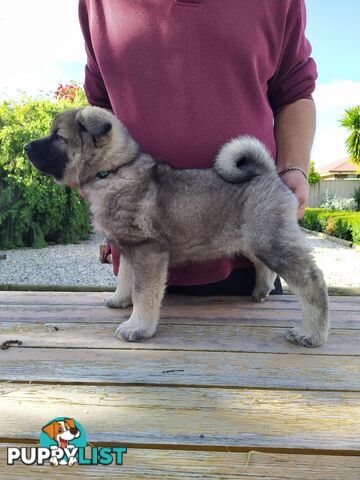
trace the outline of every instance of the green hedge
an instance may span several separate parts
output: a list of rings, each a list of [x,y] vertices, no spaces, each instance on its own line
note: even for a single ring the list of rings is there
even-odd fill
[[[87,104],[83,92],[79,90],[73,99],[50,100],[25,98],[18,101],[4,101],[0,106],[0,248],[4,249],[29,246],[39,248],[51,243],[71,243],[87,238],[90,230],[89,213],[86,203],[82,200],[77,191],[56,184],[52,178],[39,174],[26,158],[23,149],[24,144],[47,134],[53,118],[59,113],[64,110]]]
[[[360,244],[360,212],[346,211],[334,211],[317,208],[306,208],[304,218],[300,221],[300,225],[310,230],[326,233],[352,242],[356,244]]]

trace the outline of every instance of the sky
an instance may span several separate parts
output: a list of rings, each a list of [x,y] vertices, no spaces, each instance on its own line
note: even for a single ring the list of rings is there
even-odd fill
[[[311,156],[316,165],[323,165],[347,157],[345,142],[347,135],[346,130],[338,125],[345,108],[355,105],[360,105],[360,39],[359,35],[360,13],[360,0],[307,0],[307,27],[306,34],[313,48],[312,56],[316,61],[319,75],[314,96],[317,109],[317,130]]]
[[[14,98],[22,91],[32,94],[55,91],[59,83],[66,83],[72,80],[82,83],[84,74],[85,56],[83,40],[78,22],[77,10],[78,0],[0,0],[0,100]],[[346,108],[360,103],[360,44],[358,31],[360,18],[360,0],[306,0],[307,12],[307,36],[313,47],[312,55],[317,62],[319,75],[314,98],[317,108],[317,130],[311,156],[317,166],[319,166],[347,157],[345,146],[346,130],[339,126],[339,119]]]

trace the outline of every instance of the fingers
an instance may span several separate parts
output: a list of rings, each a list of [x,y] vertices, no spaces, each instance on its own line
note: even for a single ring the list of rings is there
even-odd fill
[[[309,185],[307,181],[301,173],[297,171],[290,171],[281,177],[282,181],[286,184],[295,195],[298,199],[298,203],[297,218],[301,219],[304,215],[305,208],[309,193]]]
[[[301,205],[300,204],[297,212],[297,216],[298,220],[302,219],[304,215],[305,211],[305,204]]]

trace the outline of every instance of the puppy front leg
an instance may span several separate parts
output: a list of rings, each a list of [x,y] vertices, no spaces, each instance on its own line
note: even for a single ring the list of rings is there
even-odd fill
[[[134,281],[132,293],[133,307],[133,311],[130,318],[119,326],[116,331],[116,338],[134,342],[153,336],[156,330],[159,319],[161,302],[164,294],[168,268],[169,257],[168,253],[154,253],[145,247],[137,249],[131,254],[129,259],[134,273]]]
[[[132,292],[134,281],[134,273],[131,264],[129,260],[125,255],[121,255],[118,274],[117,277],[117,287],[115,293],[105,299],[105,303],[107,307],[112,308],[124,308],[132,304]]]

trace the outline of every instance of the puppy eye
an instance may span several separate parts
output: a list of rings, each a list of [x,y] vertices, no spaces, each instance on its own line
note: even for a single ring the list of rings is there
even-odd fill
[[[61,140],[66,141],[66,139],[57,131],[56,130],[53,134],[54,138],[57,140]]]
[[[59,428],[59,433],[63,433],[63,429],[61,428]]]
[[[97,173],[96,176],[96,177],[101,179],[106,178],[109,174],[111,172],[105,171],[101,171]]]
[[[65,427],[65,430],[70,430],[70,428],[67,424]]]

